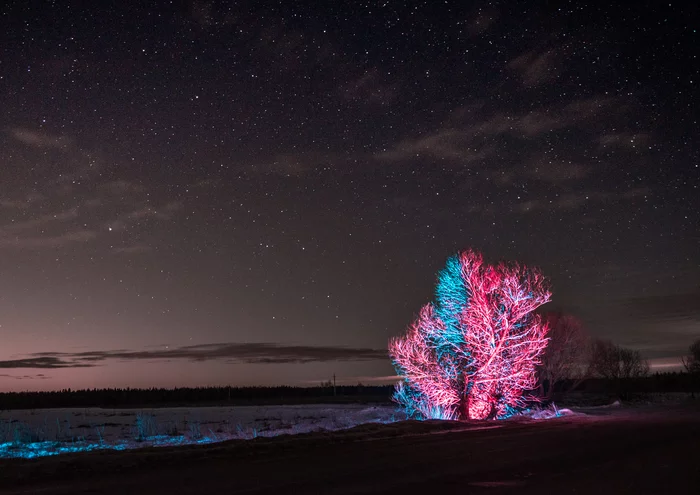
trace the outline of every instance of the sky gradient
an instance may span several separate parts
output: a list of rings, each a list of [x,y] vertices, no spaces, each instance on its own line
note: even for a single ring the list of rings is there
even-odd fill
[[[659,369],[675,364],[700,332],[700,276],[698,110],[698,7],[663,4],[619,8],[578,2],[555,7],[515,2],[330,2],[164,2],[140,7],[126,3],[16,2],[0,8],[0,390],[207,385],[316,384],[336,374],[342,383],[378,382],[394,373],[385,351],[389,337],[400,334],[432,293],[436,272],[455,251],[472,247],[494,262],[504,258],[538,266],[553,283],[552,308],[579,316],[591,334],[639,350]]]

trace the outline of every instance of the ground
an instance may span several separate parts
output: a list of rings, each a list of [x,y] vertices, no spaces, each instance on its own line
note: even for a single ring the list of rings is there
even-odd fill
[[[434,493],[441,491],[468,493],[529,493],[634,494],[694,493],[700,485],[700,405],[696,404],[591,410],[585,415],[542,421],[524,420],[472,423],[440,422],[404,422],[366,425],[344,431],[233,441],[209,445],[84,453],[29,460],[13,459],[0,461],[0,493],[82,494],[221,493],[274,494],[299,493],[369,494]]]

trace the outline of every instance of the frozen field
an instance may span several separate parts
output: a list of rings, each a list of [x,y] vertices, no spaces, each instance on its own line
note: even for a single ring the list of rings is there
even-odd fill
[[[261,495],[288,493],[379,494],[448,492],[457,491],[473,494],[538,494],[548,493],[643,494],[688,493],[700,483],[700,402],[630,407],[619,405],[589,408],[586,413],[544,421],[522,417],[498,422],[400,421],[388,424],[368,424],[351,429],[172,448],[166,447],[127,450],[107,450],[86,455],[49,456],[36,459],[0,459],[0,492],[7,495],[33,493],[48,495],[109,495],[166,493],[170,495],[231,492]],[[280,409],[306,415],[313,408],[322,417],[324,410],[345,416],[381,417],[380,409],[317,406],[313,407],[245,408],[269,412]]]
[[[344,429],[367,423],[387,423],[405,419],[393,406],[343,405],[282,405],[276,406],[202,407],[127,409],[76,408],[0,411],[0,458],[30,458],[72,452],[106,449],[120,450],[152,446],[166,446],[209,443],[235,439],[242,439]]]
[[[359,425],[375,423],[388,424],[406,419],[402,412],[392,405],[332,405],[317,404],[307,405],[150,408],[127,408],[123,409],[81,408],[16,410],[0,411],[0,458],[34,458],[68,453],[101,450],[122,450],[146,447],[160,447],[214,443],[229,440],[249,440],[254,438],[348,429]],[[595,407],[576,407],[572,409],[549,409],[527,413],[526,417],[537,420],[565,416],[590,416],[609,415],[621,406],[617,403]],[[650,397],[648,403],[676,402],[684,397],[674,397],[660,401]]]

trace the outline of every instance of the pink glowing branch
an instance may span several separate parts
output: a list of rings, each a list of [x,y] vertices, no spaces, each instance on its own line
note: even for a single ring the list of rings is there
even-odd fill
[[[536,270],[531,270],[517,264],[486,266],[478,253],[467,251],[458,255],[459,269],[454,276],[442,273],[437,285],[444,295],[438,312],[433,305],[426,305],[405,335],[390,342],[389,351],[406,384],[399,398],[425,417],[437,414],[441,417],[483,419],[489,417],[505,417],[524,403],[524,392],[535,388],[537,383],[535,369],[546,346],[548,328],[533,311],[551,299],[545,278]],[[449,318],[444,321],[436,314]],[[446,315],[444,307],[450,310]]]

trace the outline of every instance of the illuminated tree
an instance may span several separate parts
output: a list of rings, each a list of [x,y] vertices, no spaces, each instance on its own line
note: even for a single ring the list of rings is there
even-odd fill
[[[515,264],[485,265],[481,255],[473,251],[465,251],[448,259],[445,268],[439,272],[434,302],[424,306],[404,336],[392,339],[389,344],[389,351],[398,374],[404,379],[396,387],[394,400],[404,407],[408,416],[417,419],[472,419],[505,418],[522,409],[533,398],[527,396],[527,392],[536,388],[538,359],[546,347],[548,327],[533,310],[551,299],[548,284],[539,271]]]

